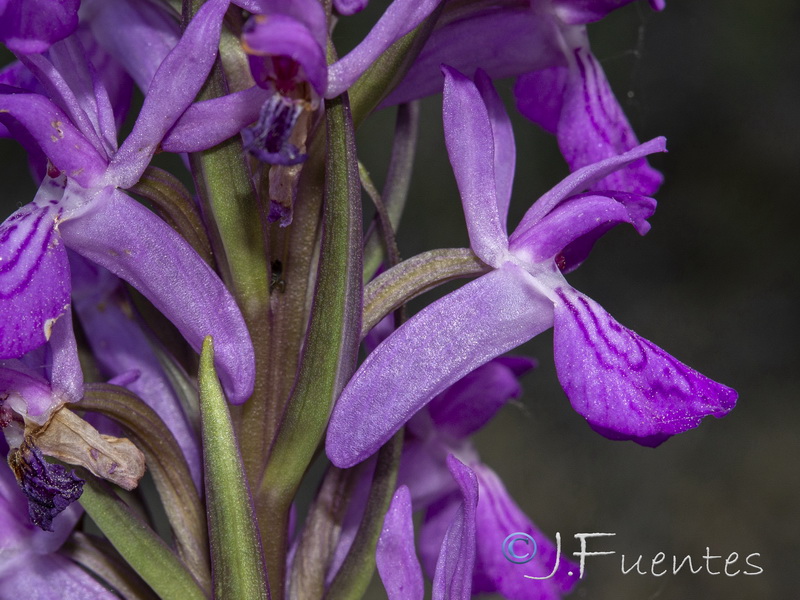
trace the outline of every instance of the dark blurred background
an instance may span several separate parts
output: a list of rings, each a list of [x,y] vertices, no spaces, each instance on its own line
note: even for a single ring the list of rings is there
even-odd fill
[[[504,410],[477,440],[482,459],[496,470],[525,512],[549,535],[561,532],[566,554],[578,550],[575,532],[614,532],[616,537],[594,543],[594,550],[615,550],[617,555],[587,559],[587,574],[572,597],[597,599],[678,600],[694,598],[737,600],[797,597],[800,523],[800,433],[798,319],[796,165],[800,159],[800,47],[796,44],[800,7],[793,0],[670,2],[663,13],[652,13],[645,2],[635,2],[589,28],[592,45],[641,141],[665,134],[670,152],[651,161],[666,176],[652,230],[642,239],[630,228],[618,228],[599,242],[588,261],[568,279],[623,323],[706,375],[739,390],[739,406],[724,420],[707,419],[698,429],[673,438],[655,450],[626,442],[612,442],[595,434],[571,408],[556,379],[552,356],[552,335],[547,332],[520,350],[539,359],[540,367],[524,379],[525,395]],[[432,248],[467,246],[461,206],[443,145],[440,96],[425,100],[419,152],[409,207],[398,235],[404,257]],[[518,158],[511,219],[512,228],[529,204],[567,173],[553,138],[514,114]],[[620,553],[629,565],[641,554],[643,568],[659,552],[680,557],[689,554],[697,565],[709,548],[712,555],[739,554],[739,568],[748,554],[759,553],[760,575],[668,574],[662,577],[620,573]],[[25,159],[10,142],[0,140],[3,217],[32,198],[35,188],[27,176]],[[359,133],[359,154],[378,184],[382,183],[395,111],[389,110],[369,121]],[[513,114],[509,81],[500,81],[499,86]],[[352,39],[370,14],[352,24]],[[372,13],[380,12],[380,2],[373,0]]]

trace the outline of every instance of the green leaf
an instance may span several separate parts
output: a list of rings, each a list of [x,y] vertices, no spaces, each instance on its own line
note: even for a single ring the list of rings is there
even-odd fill
[[[251,497],[225,397],[215,371],[212,337],[207,337],[204,341],[200,362],[199,381],[203,448],[206,488],[206,500],[211,549],[212,572],[215,598],[246,599],[269,599],[269,592],[259,534]]]
[[[210,572],[206,518],[202,500],[193,482],[189,469],[179,445],[158,415],[137,396],[128,390],[115,385],[94,383],[85,385],[85,393],[79,407],[84,410],[101,413],[119,423],[145,456],[147,465],[159,494],[176,541],[178,552],[192,573],[205,589],[210,589]]]
[[[182,600],[204,600],[208,597],[177,556],[156,533],[133,512],[112,490],[110,486],[86,473],[84,477],[86,481],[79,501],[88,514],[119,553],[149,586],[164,600],[170,600],[178,598]]]

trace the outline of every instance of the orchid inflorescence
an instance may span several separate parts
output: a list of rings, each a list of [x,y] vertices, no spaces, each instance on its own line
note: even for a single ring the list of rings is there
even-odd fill
[[[663,137],[639,144],[589,46],[586,26],[632,0],[393,0],[356,48],[340,57],[330,37],[337,23],[366,8],[367,0],[0,0],[0,39],[17,59],[0,71],[0,134],[25,148],[39,192],[0,224],[0,447],[9,467],[0,465],[0,598],[359,598],[376,570],[391,600],[466,598],[492,592],[511,599],[556,600],[576,586],[579,571],[515,504],[497,475],[480,458],[470,438],[521,392],[520,377],[537,364],[530,357],[505,354],[552,327],[557,377],[575,411],[602,437],[653,446],[733,409],[737,392],[700,374],[621,324],[564,278],[585,260],[595,242],[618,223],[647,234],[662,179],[647,157],[667,150]],[[471,247],[431,250],[401,261],[395,235],[410,188],[421,98],[442,92],[445,141],[463,206]],[[492,81],[510,76],[518,111],[554,135],[571,173],[529,207],[513,231],[507,226],[516,158],[512,121]],[[396,107],[397,117],[385,187],[378,194],[358,156],[354,131],[376,111]],[[507,535],[525,531],[537,541],[537,560],[518,565],[500,552]],[[456,277],[472,279],[406,319],[404,305],[424,292]],[[170,172],[152,163],[158,153],[180,154]],[[300,487],[316,490],[309,508],[297,508]],[[128,116],[135,87],[144,97],[137,115]]]

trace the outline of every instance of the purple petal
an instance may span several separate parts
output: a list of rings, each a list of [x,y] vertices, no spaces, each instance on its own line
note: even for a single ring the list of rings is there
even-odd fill
[[[137,182],[167,131],[172,127],[183,112],[190,106],[206,79],[216,57],[219,41],[221,22],[229,4],[228,0],[208,0],[199,10],[188,26],[180,41],[164,60],[155,75],[147,92],[141,111],[132,131],[112,160],[105,182],[127,189]]]
[[[472,577],[476,553],[476,508],[478,500],[478,482],[473,471],[451,455],[447,459],[448,468],[459,486],[462,500],[444,536],[434,574],[432,596],[433,600],[469,600],[471,596]]]
[[[44,344],[50,336],[54,321],[65,314],[70,302],[69,268],[65,249],[55,229],[55,224],[61,212],[57,202],[63,192],[61,185],[54,180],[47,179],[40,188],[35,201],[14,213],[0,227],[0,306],[2,313],[0,324],[0,359],[19,357]]]
[[[148,298],[180,331],[195,350],[199,351],[206,334],[214,337],[216,366],[229,400],[236,405],[244,402],[252,392],[254,381],[254,355],[247,328],[235,301],[214,272],[181,236],[150,211],[118,190],[104,190],[105,196],[97,199],[87,213],[62,223],[60,229],[64,242],[69,248],[126,280]]]
[[[479,484],[479,498],[476,513],[476,539],[477,553],[473,583],[473,593],[499,593],[505,597],[520,600],[558,600],[575,586],[579,577],[578,565],[560,555],[559,550],[530,520],[519,508],[507,492],[501,481],[493,471],[483,464],[474,464],[473,468]],[[530,536],[536,543],[535,553],[530,561],[523,563],[515,563],[508,560],[503,553],[504,543],[508,536],[515,533],[521,533]],[[523,548],[529,553],[533,553],[533,548],[524,546],[521,542],[530,543],[521,535],[515,544],[514,551],[517,555],[524,555]],[[528,577],[543,578],[537,580]]]
[[[514,232],[509,238],[512,247],[520,236],[525,235],[529,229],[555,208],[562,201],[591,186],[615,171],[643,157],[656,152],[666,152],[666,139],[662,137],[657,137],[617,156],[614,156],[579,169],[565,178],[535,202],[528,210]]]
[[[515,76],[534,70],[565,63],[559,40],[558,26],[553,17],[545,11],[532,11],[528,3],[507,3],[501,8],[490,2],[450,3],[438,20],[435,30],[404,79],[381,105],[388,106],[427,96],[442,91],[442,82],[439,70],[441,64],[446,64],[471,77],[478,65],[493,79]]]
[[[117,133],[121,128],[130,107],[134,83],[132,79],[119,62],[108,53],[87,30],[82,29],[84,44],[91,69],[94,99],[98,114],[98,130],[111,154],[117,151]]]
[[[327,17],[318,0],[293,0],[289,1],[283,0],[248,0],[249,9],[241,2],[236,2],[244,7],[253,14],[272,15],[280,15],[289,17],[303,24],[314,37],[321,48],[325,48],[327,43],[327,36],[328,28]]]
[[[597,21],[601,19],[614,10],[628,4],[634,0],[556,0],[554,9],[556,13],[563,22],[569,24],[585,24]],[[660,11],[664,9],[665,5],[665,0],[649,0],[652,10]]]
[[[628,121],[611,90],[602,68],[586,48],[577,48],[574,52],[575,66],[572,70],[566,89],[557,135],[560,149],[571,171],[623,153],[637,146],[638,142]],[[645,159],[641,158],[612,173],[604,179],[594,182],[589,189],[602,190],[610,189],[650,195],[656,192],[663,180],[662,175],[648,165]]]
[[[38,373],[15,360],[0,361],[0,396],[4,397],[3,404],[7,406],[20,415],[25,416],[38,423],[44,424],[55,409],[60,407],[63,403],[63,399],[55,397],[48,381]]]
[[[142,91],[147,91],[157,70],[165,58],[176,45],[179,39],[178,23],[164,10],[156,4],[134,0],[102,0],[98,2],[93,2],[87,10],[87,17],[93,36],[127,71]],[[122,22],[125,26],[119,27]]]
[[[79,358],[77,345],[73,329],[71,309],[61,318],[56,321],[52,328],[52,334],[47,345],[48,355],[46,362],[48,366],[48,375],[53,392],[68,402],[78,402],[83,396],[83,376]]]
[[[734,390],[709,379],[680,362],[658,347],[622,326],[596,303],[573,289],[567,287],[554,290],[560,299],[555,309],[554,347],[557,372],[560,382],[576,411],[583,416],[596,431],[612,439],[631,439],[643,445],[656,446],[671,436],[698,426],[703,417],[711,415],[721,419],[734,407],[737,395]]]
[[[369,0],[333,0],[334,7],[339,14],[349,16],[361,11],[367,6]]]
[[[356,46],[352,51],[330,66],[328,72],[328,83],[325,98],[332,98],[344,92],[372,65],[379,56],[395,42],[419,25],[439,4],[441,0],[394,0],[361,43]]]
[[[572,25],[585,24],[598,21],[614,10],[628,4],[634,0],[556,0],[554,3],[554,10],[561,20],[565,23]]]
[[[318,94],[322,95],[327,84],[327,65],[324,48],[315,34],[304,22],[293,17],[281,14],[255,15],[247,21],[242,34],[243,46],[248,55],[251,72],[256,83],[262,87],[286,93],[305,82],[310,83]],[[315,11],[324,14],[321,4],[314,2]]]
[[[500,97],[494,87],[490,78],[482,69],[478,69],[475,74],[475,83],[486,105],[494,139],[494,171],[499,220],[505,236],[507,237],[506,223],[512,190],[516,158],[515,144],[511,122]]]
[[[387,593],[389,600],[422,600],[424,593],[424,586],[422,572],[414,547],[414,528],[412,516],[411,498],[407,486],[400,486],[395,494],[384,520],[384,525],[377,543],[376,554],[377,569]]]
[[[594,244],[609,228],[613,227],[614,223],[610,223],[603,227],[597,227],[563,247],[557,260],[562,273],[568,273],[577,268],[586,259]],[[651,225],[645,220],[652,216],[655,209],[656,202],[651,198],[634,194],[614,193],[608,193],[616,200],[624,204],[629,217],[626,221],[632,224],[641,236],[649,231]]]
[[[521,235],[516,236],[511,247],[514,253],[522,251],[534,262],[543,262],[559,255],[559,266],[562,271],[572,270],[585,258],[595,241],[614,226],[620,223],[629,223],[635,226],[641,235],[646,233],[650,227],[646,220],[655,212],[656,201],[651,198],[630,194],[613,195],[613,191],[608,196],[592,195],[583,195],[575,196],[563,202],[540,221]]]
[[[495,172],[495,137],[484,100],[474,83],[453,69],[443,65],[442,70],[445,77],[443,107],[444,128],[446,145],[461,196],[469,234],[471,247],[477,256],[486,263],[495,267],[500,266],[507,254],[508,244],[507,236],[498,206]]]
[[[117,150],[117,123],[121,124],[129,104],[132,87],[131,79],[118,63],[99,44],[86,28],[81,28],[77,34],[55,45],[49,52],[50,59],[78,98],[100,143],[96,148],[102,148],[109,157]]]
[[[328,429],[327,452],[332,462],[341,467],[350,467],[373,453],[434,396],[482,364],[530,339],[552,325],[553,303],[536,291],[530,275],[515,265],[507,264],[501,268],[480,277],[425,308],[402,326],[369,355],[345,388],[334,409]]]
[[[71,122],[67,115],[45,97],[38,94],[22,93],[15,89],[0,85],[0,119],[14,134],[14,125],[26,130],[39,146],[41,150],[57,168],[82,185],[87,187],[99,175],[105,171],[108,163],[105,159]]]
[[[271,92],[256,85],[246,90],[210,100],[199,102],[190,106],[164,138],[162,148],[169,152],[193,152],[208,149],[238,134],[244,127],[258,119],[262,105],[269,99]]]
[[[569,78],[569,69],[564,66],[555,66],[523,74],[516,81],[514,87],[514,95],[519,112],[551,134],[557,133],[563,105],[566,88]]]
[[[16,560],[10,561],[0,569],[0,598],[7,600],[18,598],[41,600],[117,600],[118,596],[104,588],[97,580],[75,563],[57,554],[33,555],[21,556]],[[5,590],[14,592],[10,595],[6,595]]]
[[[85,482],[76,475],[74,471],[69,471],[63,465],[51,463],[45,460],[40,450],[34,446],[22,446],[16,454],[12,466],[16,475],[20,480],[20,486],[28,501],[29,516],[32,523],[45,531],[53,531],[53,519],[81,496]]]
[[[38,79],[46,91],[46,95],[56,103],[67,115],[70,121],[106,160],[116,148],[116,130],[113,117],[109,119],[108,116],[111,112],[108,96],[99,79],[92,71],[87,59],[87,55],[77,36],[73,36],[52,46],[48,54],[48,58],[38,55],[22,57],[22,61]],[[106,126],[101,126],[101,110]],[[107,125],[111,126],[110,132]]]
[[[45,52],[52,44],[70,35],[78,26],[78,11],[80,0],[6,0],[0,4],[0,41],[14,52],[26,54]]]
[[[498,358],[483,365],[452,385],[432,400],[428,408],[431,418],[441,432],[458,439],[468,437],[486,425],[499,409],[510,400],[519,396],[522,390],[517,377],[520,376],[507,366]],[[534,368],[535,361],[522,357],[518,358],[527,364],[523,372]]]

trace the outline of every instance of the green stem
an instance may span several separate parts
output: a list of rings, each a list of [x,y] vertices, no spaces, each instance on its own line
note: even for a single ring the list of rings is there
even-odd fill
[[[400,105],[398,109],[390,164],[382,196],[382,200],[392,232],[396,233],[405,205],[410,185],[416,148],[420,109],[418,100],[410,103]],[[365,237],[364,262],[364,281],[370,281],[386,256],[386,249],[379,232],[385,233],[386,229],[383,225],[378,226],[373,222]]]
[[[300,482],[318,447],[324,433],[332,404],[355,367],[359,342],[360,322],[362,307],[361,214],[360,191],[353,127],[346,95],[326,102],[327,143],[323,230],[315,291],[308,330],[296,383],[272,451],[259,491],[261,526],[270,531],[266,552],[271,581],[275,587],[281,586],[284,578],[288,511]],[[282,598],[282,590],[274,596]]]
[[[255,479],[261,476],[270,441],[263,434],[269,414],[268,404],[269,400],[268,366],[270,359],[269,281],[270,273],[266,220],[266,216],[254,188],[240,137],[234,137],[208,150],[190,155],[190,163],[216,260],[223,279],[237,301],[248,327],[255,352],[256,365],[256,377],[253,395],[244,407],[234,412],[239,429],[243,457],[249,474]],[[224,95],[230,90],[219,59],[197,100],[206,100]],[[221,55],[230,50],[231,44],[221,46]],[[243,64],[246,69],[246,64],[234,59],[227,64]]]

